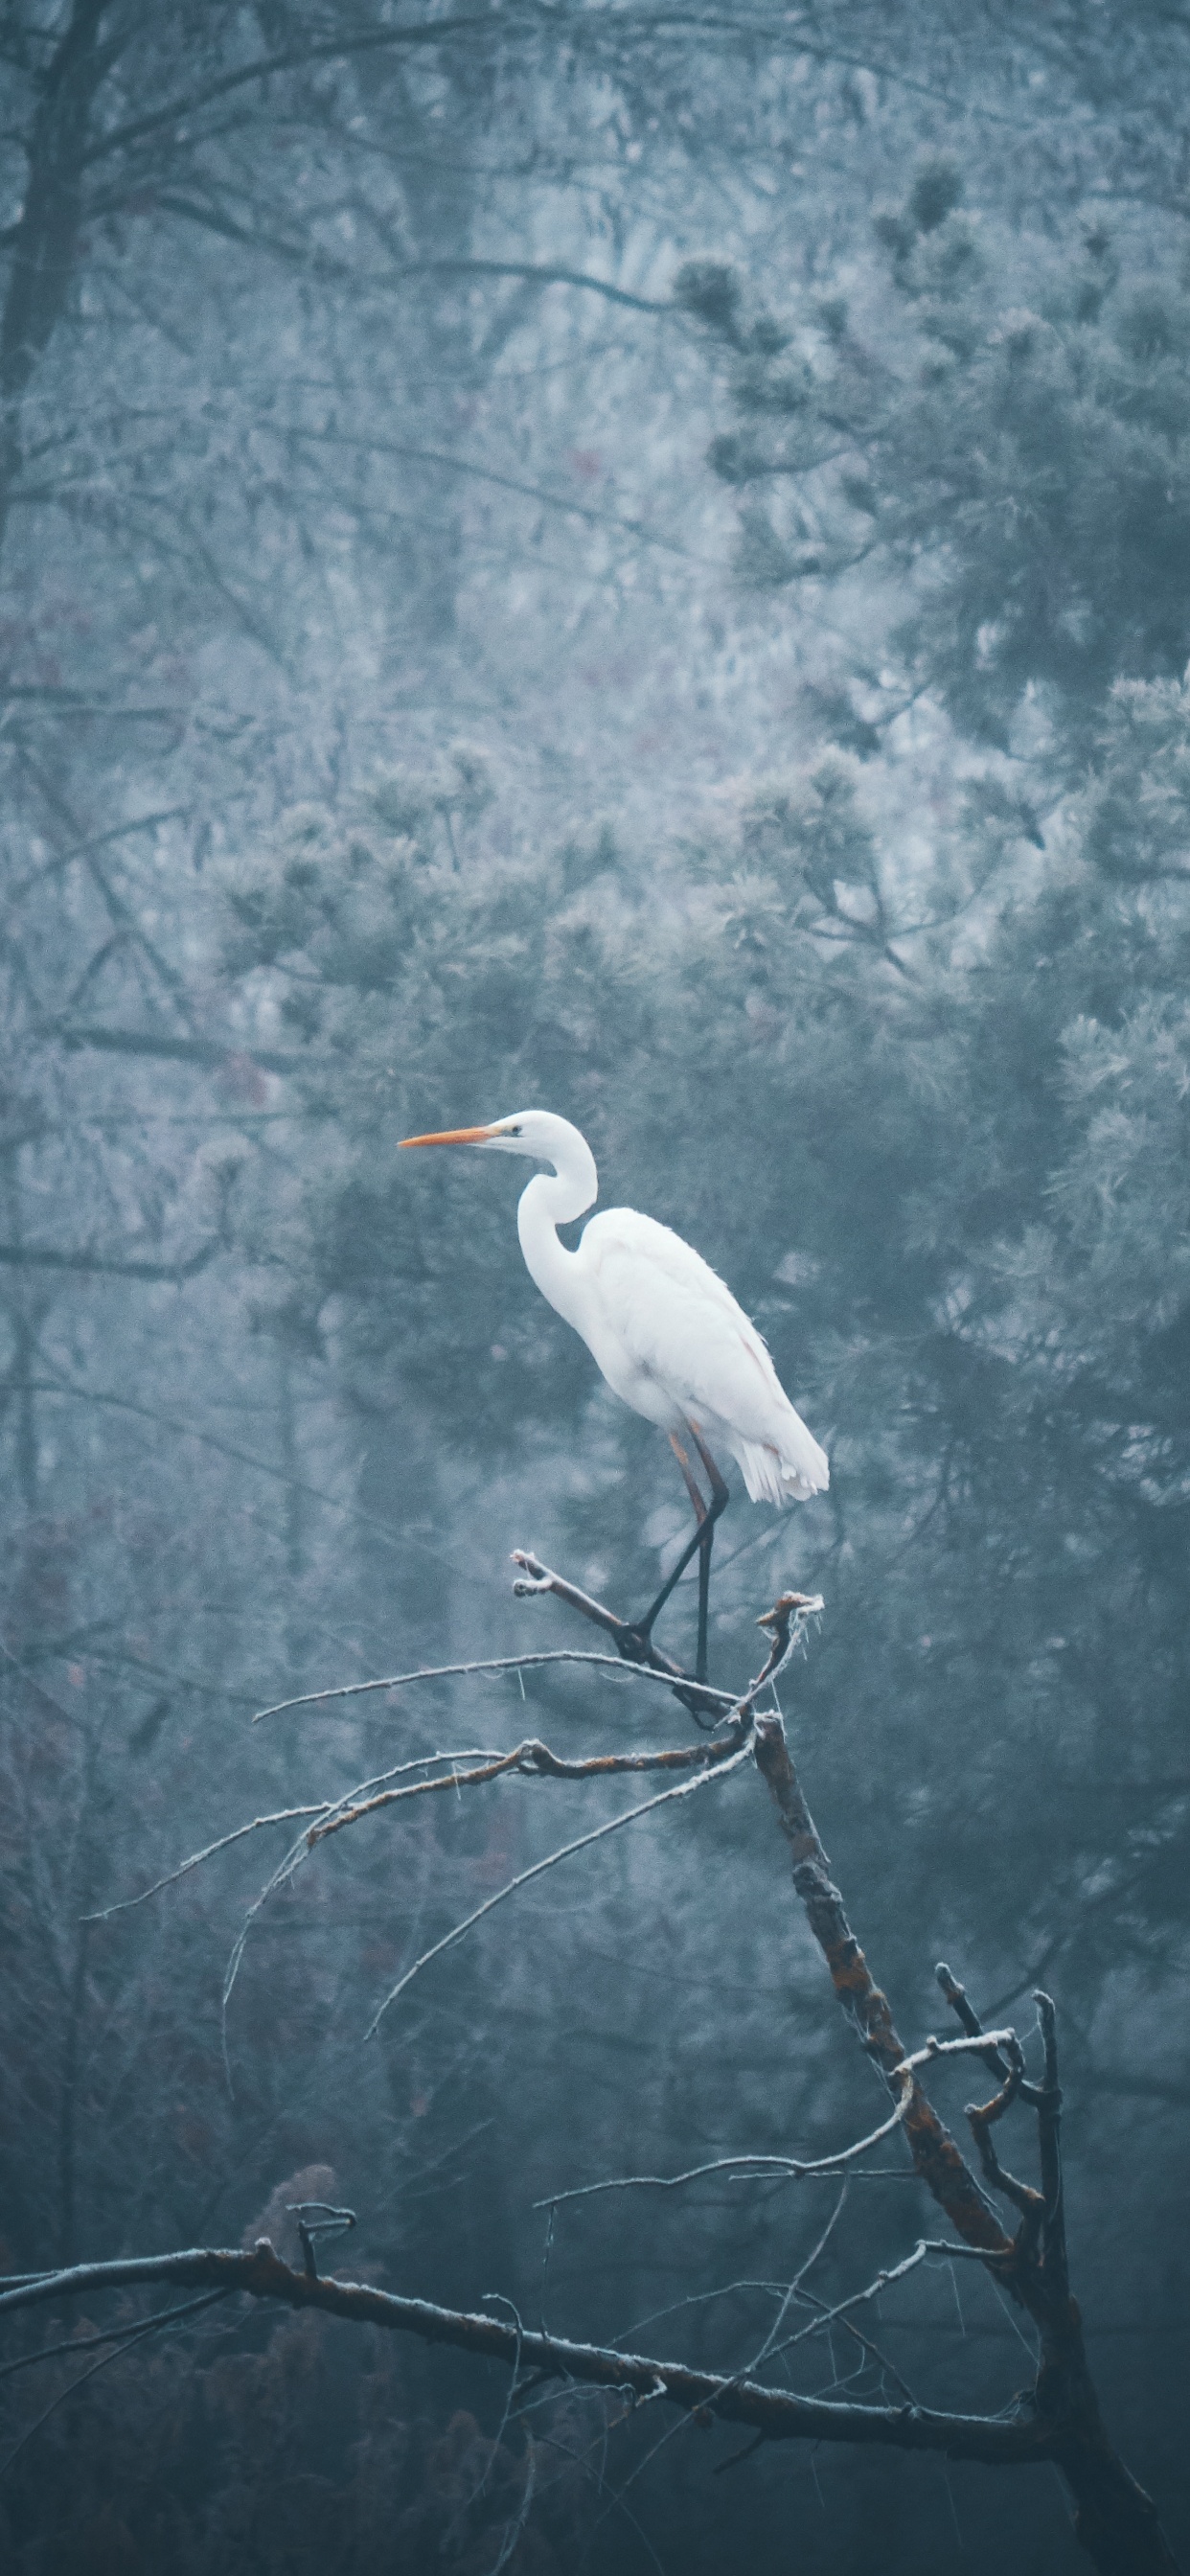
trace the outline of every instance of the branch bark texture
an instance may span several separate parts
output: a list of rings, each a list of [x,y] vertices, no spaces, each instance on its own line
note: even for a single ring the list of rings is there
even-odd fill
[[[1004,2422],[907,2406],[879,2407],[795,2395],[750,2381],[703,2372],[679,2363],[528,2331],[480,2313],[452,2310],[367,2285],[311,2277],[284,2264],[266,2239],[251,2251],[202,2249],[76,2267],[0,2291],[0,2313],[115,2290],[163,2284],[235,2293],[417,2336],[540,2377],[596,2386],[639,2399],[664,2396],[708,2427],[716,2419],[752,2428],[769,2440],[809,2439],[934,2452],[995,2466],[1012,2466],[1048,2455],[1041,2428],[1026,2422]]]
[[[583,2343],[359,2283],[319,2277],[310,2241],[303,2271],[292,2270],[264,2238],[251,2251],[205,2248],[74,2267],[0,2284],[0,2314],[155,2284],[269,2301],[443,2344],[527,2374],[533,2385],[556,2379],[613,2391],[630,2404],[661,2397],[703,2427],[721,2421],[746,2427],[761,2441],[810,2440],[929,2452],[1003,2469],[1047,2461],[1058,2467],[1074,2500],[1076,2536],[1101,2576],[1178,2576],[1154,2508],[1109,2442],[1086,2359],[1079,2308],[1070,2291],[1063,2211],[1056,2017],[1049,1996],[1037,1995],[1045,2078],[1029,2082],[1019,2041],[1012,2030],[985,2031],[950,1969],[937,1971],[943,1995],[961,2023],[964,2038],[907,2051],[849,1920],[798,1779],[779,1714],[757,1714],[756,1699],[788,1659],[800,1620],[818,1601],[789,1593],[761,1623],[772,1639],[764,1669],[730,1710],[724,1742],[658,1754],[561,1761],[535,1738],[433,1787],[491,1780],[511,1769],[566,1780],[634,1767],[684,1770],[691,1786],[754,1755],[790,1849],[795,1887],[848,2021],[894,2097],[897,2114],[861,2146],[902,2125],[916,2169],[955,2232],[954,2249],[978,2260],[1031,2316],[1041,2336],[1037,2381],[1007,2415],[990,2416],[809,2396],[665,2359]],[[999,2089],[967,2112],[983,2185],[923,2089],[920,2071],[935,2058],[960,2052],[986,2064]],[[609,1632],[622,1652],[626,1624],[523,1553],[518,1591],[550,1591]],[[1022,2183],[1004,2166],[997,2142],[1003,2121],[1022,2108],[1036,2119],[1039,2184]],[[644,1662],[684,1689],[686,1679],[645,1642]],[[385,1792],[345,1808],[336,1825],[391,1801]],[[1004,2203],[1017,2224],[1010,2234],[990,2196]],[[922,2241],[910,2261],[948,2249]]]
[[[1078,2304],[1070,2292],[1062,2203],[1055,2017],[1049,1997],[1037,1997],[1047,2062],[1045,2085],[1028,2088],[1037,2112],[1041,2190],[1021,2185],[1000,2164],[990,2129],[1023,2090],[1023,2059],[995,2051],[996,2071],[1004,2073],[1001,2093],[967,2112],[986,2181],[1021,2214],[1018,2229],[1010,2238],[917,2079],[902,2125],[918,2172],[965,2244],[983,2256],[992,2274],[1029,2313],[1041,2332],[1042,2356],[1035,2389],[1022,2399],[1018,2422],[1029,2421],[1046,2456],[1060,2468],[1073,2500],[1075,2534],[1101,2576],[1176,2576],[1176,2566],[1151,2499],[1132,2477],[1108,2437],[1088,2365]],[[754,1725],[757,1764],[770,1790],[791,1854],[795,1887],[848,2019],[893,2090],[906,2053],[893,2025],[891,2009],[851,1928],[793,1764],[780,1717],[763,1716]],[[959,2016],[968,2035],[978,2035],[980,2022],[964,1999]]]

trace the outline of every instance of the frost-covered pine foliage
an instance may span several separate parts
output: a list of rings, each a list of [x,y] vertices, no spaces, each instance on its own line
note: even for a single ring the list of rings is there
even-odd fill
[[[579,2150],[604,2171],[737,2143],[767,2152],[839,2125],[817,1994],[729,1818],[624,1859],[451,1967],[385,2057],[355,2047],[375,1988],[522,1855],[513,1803],[385,1842],[279,1914],[236,1992],[225,2083],[217,1996],[247,1881],[233,1856],[150,1912],[80,1923],[241,1819],[303,1795],[309,1736],[247,1727],[252,1708],[304,1687],[542,1637],[546,1605],[510,1604],[506,1549],[535,1541],[633,1608],[686,1512],[666,1448],[615,1407],[522,1272],[509,1171],[396,1156],[400,1135],[542,1103],[591,1136],[603,1190],[677,1225],[732,1281],[832,1454],[831,1500],[784,1522],[732,1507],[716,1576],[713,1673],[750,1671],[756,1614],[786,1580],[826,1595],[827,1619],[795,1686],[811,1802],[923,2029],[938,2013],[921,1968],[943,1948],[982,2002],[1053,1984],[1079,2036],[1066,2055],[1082,2190],[1128,2167],[1114,2238],[1093,2227],[1106,2394],[1145,2481],[1175,2484],[1177,2276],[1163,2217],[1170,2120],[1186,2100],[1168,2000],[1184,1964],[1190,1156],[1190,329],[1183,192],[1188,38],[1173,12],[931,5],[897,19],[866,5],[674,26],[620,10],[501,11],[439,41],[378,0],[325,10],[111,6],[6,13],[0,477],[4,951],[0,1072],[5,1936],[0,2165],[10,2267],[243,2229],[286,2174],[325,2163],[371,2227],[360,2258],[442,2295],[539,2297],[542,2239],[527,2204]],[[352,2511],[359,2576],[381,2564],[376,2494],[448,2563],[489,2573],[503,2542],[466,2480],[515,2495],[519,2452],[451,2416],[475,2391],[337,2384],[322,2345],[293,2329],[178,2402],[166,2367],[112,2438],[214,2488],[179,2524],[196,2575],[283,2544],[247,2512],[241,2404],[286,2461],[319,2415],[308,2532]],[[633,2207],[550,2276],[572,2318],[617,2334],[699,2281],[769,2277],[769,2219],[701,2210],[679,2242]],[[106,2413],[53,2418],[73,2468],[48,2491],[30,2443],[9,2509],[17,2564],[41,2576],[83,2563],[152,2564],[151,2475],[112,2504]],[[951,2509],[856,2468],[798,2526],[808,2570],[906,2557],[950,2563]],[[691,2576],[738,2551],[741,2483],[694,2482],[675,2448],[628,2501],[672,2531]],[[621,2546],[567,2493],[513,2571]],[[393,1718],[328,1738],[346,1767],[391,1759]],[[963,2530],[978,2569],[1019,2545],[1009,2505]],[[788,2543],[758,2476],[752,2560]],[[64,225],[39,267],[21,228],[49,203]],[[971,2342],[998,2366],[1009,2331],[990,2306]],[[28,184],[55,151],[78,163],[58,194]],[[68,19],[75,35],[59,92],[43,76]],[[511,1696],[465,1724],[523,1726]],[[406,2428],[382,2477],[386,2414]]]

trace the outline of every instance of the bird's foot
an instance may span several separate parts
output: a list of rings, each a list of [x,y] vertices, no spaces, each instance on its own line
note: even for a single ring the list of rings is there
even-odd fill
[[[615,1635],[618,1650],[625,1660],[647,1663],[653,1659],[651,1625],[644,1621],[634,1623],[619,1621],[616,1625]]]
[[[725,1694],[700,1690],[697,1680],[652,1643],[651,1629],[657,1605],[640,1621],[626,1621],[578,1587],[546,1566],[532,1551],[513,1550],[512,1561],[519,1570],[513,1581],[513,1592],[519,1597],[552,1593],[610,1637],[624,1660],[643,1665],[684,1686],[677,1694],[700,1725],[715,1722],[721,1712]]]

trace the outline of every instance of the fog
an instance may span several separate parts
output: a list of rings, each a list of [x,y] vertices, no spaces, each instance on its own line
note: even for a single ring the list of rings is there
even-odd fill
[[[39,2290],[5,2317],[0,2533],[21,2576],[1167,2568],[1185,2541],[1186,1538],[1190,1521],[1190,31],[1175,11],[1105,5],[479,8],[14,0],[0,18],[0,2241],[6,2285],[267,2236],[286,2266],[501,2322],[504,2359],[309,2300],[122,2282]],[[1034,1993],[1056,2006],[1068,2260],[1102,2419],[1167,2541],[1098,2529],[1061,2462],[908,2435],[949,2409],[1002,2430],[1043,2422],[1037,2300],[1005,2254],[963,2260],[898,2101],[897,2054],[862,2045],[752,1744],[643,1675],[566,1599],[514,1589],[513,1550],[639,1620],[692,1527],[663,1434],[606,1385],[525,1273],[515,1201],[529,1168],[496,1155],[401,1155],[409,1135],[546,1107],[575,1122],[599,1164],[600,1203],[647,1211],[730,1282],[831,1464],[829,1493],[753,1506],[733,1467],[710,1588],[709,1682],[738,1704],[774,1633],[756,1626],[794,1590],[807,1613],[775,1687],[802,1791],[901,2048],[963,2035],[936,1972],[1047,2075]],[[924,2071],[930,2097],[1007,2237],[1044,2227],[1052,2288],[1061,2194],[1011,2052]],[[677,1782],[524,1766],[356,1811],[534,1739],[563,1764],[680,1749],[689,1794],[536,1868]],[[902,2427],[766,2438],[741,2381]],[[615,2384],[612,2349],[711,2375],[718,2393]],[[655,1647],[692,1670],[697,1560],[657,1623]],[[350,2233],[301,2243],[295,2209],[350,2211]]]

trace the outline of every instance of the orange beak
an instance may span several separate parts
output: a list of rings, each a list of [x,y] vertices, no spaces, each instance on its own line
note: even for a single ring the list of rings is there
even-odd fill
[[[402,1147],[466,1144],[476,1144],[486,1140],[497,1131],[491,1126],[476,1126],[456,1130],[416,1136],[399,1140]]]

